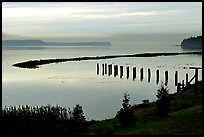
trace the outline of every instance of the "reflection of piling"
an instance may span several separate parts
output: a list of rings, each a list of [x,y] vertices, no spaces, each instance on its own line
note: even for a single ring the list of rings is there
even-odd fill
[[[133,81],[136,77],[136,67],[134,67],[133,70]]]
[[[178,80],[178,71],[175,71],[175,86],[177,86]]]
[[[142,82],[143,78],[143,68],[141,68],[140,71],[141,75],[140,73],[140,79]]]
[[[156,73],[156,84],[160,83],[159,82],[159,70],[157,68]]]
[[[167,87],[168,81],[168,71],[166,69],[165,74],[165,84]]]
[[[148,68],[148,83],[150,83],[151,73],[150,68]]]
[[[127,80],[129,77],[129,65],[127,68]]]
[[[102,75],[104,75],[104,64],[102,64]]]
[[[97,75],[99,75],[99,63],[97,63]]]
[[[107,74],[107,63],[105,63],[105,74]]]
[[[123,66],[120,66],[120,78],[124,77],[123,76]]]

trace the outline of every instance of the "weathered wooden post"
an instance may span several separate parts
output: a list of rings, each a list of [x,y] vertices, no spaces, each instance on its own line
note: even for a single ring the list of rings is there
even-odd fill
[[[107,74],[107,63],[105,63],[105,74]]]
[[[189,85],[188,78],[188,73],[186,73],[186,87],[190,86]]]
[[[140,79],[142,82],[143,78],[143,68],[141,68],[140,71],[141,75],[140,73]]]
[[[194,74],[195,79],[195,83],[199,82],[198,81],[198,69],[202,69],[202,67],[189,67],[189,69],[195,69],[195,76]],[[190,79],[190,81],[191,81],[191,80]]]
[[[118,74],[118,65],[116,65],[116,77]]]
[[[129,65],[127,68],[127,80],[129,77]]]
[[[109,64],[108,67],[108,72],[109,70],[108,74],[109,76],[112,75],[112,64]]]
[[[159,82],[159,70],[157,68],[156,73],[156,84],[160,83]]]
[[[123,76],[123,66],[120,66],[120,78],[124,77]]]
[[[97,63],[97,75],[99,75],[99,63]]]
[[[133,70],[133,81],[136,77],[136,67],[134,67]]]
[[[150,83],[151,73],[150,68],[148,68],[148,83]]]
[[[118,76],[117,75],[117,65],[114,65],[114,77]]]
[[[183,90],[185,86],[184,81],[183,79],[182,81],[182,90]]]
[[[109,69],[111,69],[109,64],[108,67],[108,76],[110,76],[111,72],[111,70]]]
[[[113,67],[113,76],[116,77],[116,69],[114,64]]]
[[[112,64],[110,64],[110,75],[112,75]]]
[[[197,90],[198,86],[197,87],[198,83],[198,69],[202,69],[202,67],[189,67],[189,69],[195,69],[195,74],[193,78],[188,82],[190,83],[193,79],[194,77],[195,79],[195,90]]]
[[[166,69],[165,74],[165,84],[167,87],[168,81],[168,71]]]
[[[196,68],[195,71],[195,84],[197,84],[198,80],[198,68]]]
[[[102,75],[104,75],[104,64],[102,64]]]
[[[178,71],[175,71],[175,86],[177,86],[178,80]]]

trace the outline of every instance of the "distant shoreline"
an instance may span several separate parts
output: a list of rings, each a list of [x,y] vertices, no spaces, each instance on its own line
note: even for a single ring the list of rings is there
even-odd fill
[[[149,57],[166,56],[182,55],[189,54],[201,54],[202,56],[202,52],[188,52],[180,53],[176,52],[173,52],[169,53],[142,53],[138,54],[122,55],[109,55],[103,56],[87,57],[80,57],[72,58],[56,59],[48,59],[32,60],[24,62],[20,62],[20,63],[13,64],[13,66],[21,68],[27,68],[32,69],[39,68],[40,65],[43,65],[52,63],[56,63],[70,61],[77,61],[88,60],[92,60],[109,59],[115,58],[128,57]]]

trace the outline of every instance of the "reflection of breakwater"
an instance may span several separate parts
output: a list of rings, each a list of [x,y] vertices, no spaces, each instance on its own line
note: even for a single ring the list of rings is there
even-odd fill
[[[96,72],[98,76],[100,73],[100,67],[101,69],[101,74],[102,76],[106,75],[110,76],[113,75],[114,77],[118,77],[117,76],[121,78],[125,77],[124,74],[126,71],[126,78],[129,79],[130,77],[130,67],[128,66],[125,67],[123,66],[116,65],[104,63],[100,65],[98,62],[96,65]],[[203,69],[200,67],[189,67],[189,69],[193,69],[195,70],[195,74],[189,81],[189,77],[187,72],[186,75],[186,85],[182,79],[182,83],[178,82],[178,71],[175,71],[175,87],[176,85],[179,91],[180,89],[180,85],[183,88],[188,85],[195,79],[195,83],[199,82],[198,81],[198,69]],[[136,76],[137,70],[138,68],[139,70],[140,81],[143,81],[144,77],[144,68],[140,68],[134,67],[132,69],[132,79],[135,80],[137,75]],[[155,73],[156,79],[156,84],[160,83],[159,82],[160,76],[160,71],[158,68]],[[169,74],[168,70],[165,70],[164,73],[165,78],[165,82],[164,82],[167,87],[168,84],[168,80]],[[147,80],[149,84],[151,80],[151,70],[149,67],[147,70]]]

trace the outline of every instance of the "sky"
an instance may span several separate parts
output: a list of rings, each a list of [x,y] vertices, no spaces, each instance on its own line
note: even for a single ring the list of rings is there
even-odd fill
[[[154,34],[156,33],[161,34],[165,33],[178,34],[197,34],[202,35],[202,2],[75,2],[77,3],[71,2],[3,2],[2,7],[2,39],[7,38],[65,38],[70,37],[68,38],[99,37],[107,37],[111,35],[130,34]]]

